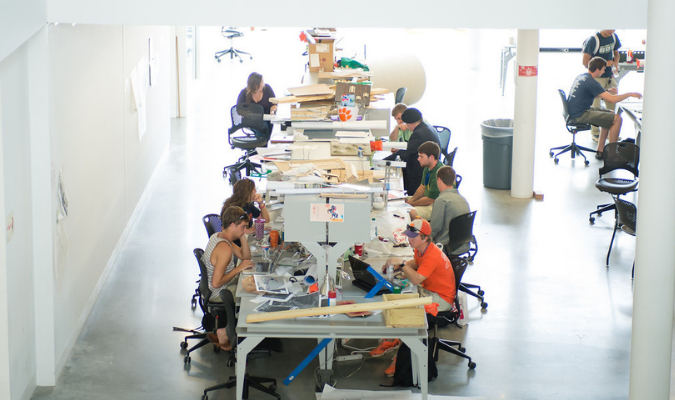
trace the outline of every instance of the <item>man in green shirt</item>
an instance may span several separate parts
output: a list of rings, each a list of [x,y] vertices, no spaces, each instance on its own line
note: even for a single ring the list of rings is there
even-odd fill
[[[433,209],[434,200],[439,196],[440,192],[437,182],[437,171],[442,167],[442,163],[439,162],[440,148],[437,143],[428,140],[418,147],[418,161],[423,168],[422,180],[420,185],[415,192],[413,196],[406,200],[406,203],[414,207],[410,212],[411,220],[420,217],[429,220]]]

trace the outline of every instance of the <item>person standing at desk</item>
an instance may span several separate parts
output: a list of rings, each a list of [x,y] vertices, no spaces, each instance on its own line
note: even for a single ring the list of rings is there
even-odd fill
[[[233,185],[233,195],[224,202],[222,210],[235,206],[241,207],[246,213],[248,217],[247,234],[255,233],[255,227],[253,227],[253,220],[261,216],[267,222],[271,221],[269,213],[264,202],[261,194],[257,193],[255,184],[250,178],[242,178]]]
[[[618,49],[621,47],[621,43],[614,30],[609,29],[605,29],[588,38],[584,43],[582,59],[582,64],[588,69],[591,58],[596,57],[601,57],[607,61],[607,67],[604,73],[595,79],[604,89],[611,92],[610,89],[614,89],[613,95],[618,89],[618,81],[613,76],[613,67],[618,74],[618,66],[620,58]],[[591,126],[591,133],[594,141],[599,141],[599,128],[596,126]],[[605,108],[614,112],[616,105],[614,102],[603,99],[605,104]],[[593,102],[592,107],[601,108],[601,99],[597,96]],[[604,142],[600,145],[604,148]]]
[[[247,103],[254,103],[262,106],[265,114],[272,114],[276,113],[277,105],[271,103],[269,98],[274,98],[275,94],[270,85],[264,83],[262,75],[256,72],[254,72],[249,75],[247,82],[247,87],[241,90],[237,100],[237,105]],[[272,129],[272,124],[270,121],[266,121],[268,128],[268,135],[271,135]]]
[[[570,90],[568,98],[568,107],[570,122],[579,123],[586,123],[600,127],[600,137],[595,158],[601,160],[606,138],[609,136],[609,143],[618,141],[619,134],[622,123],[622,118],[610,110],[592,107],[593,100],[598,97],[614,104],[630,97],[642,98],[641,93],[631,92],[618,95],[616,88],[605,89],[594,79],[603,75],[606,69],[607,61],[600,57],[595,57],[589,61],[588,72],[580,75],[576,78]]]
[[[210,301],[217,302],[223,302],[219,294],[224,290],[229,290],[234,294],[236,290],[238,273],[253,266],[249,245],[246,238],[245,231],[248,221],[248,216],[241,207],[227,207],[221,213],[222,231],[213,234],[210,238],[202,259],[207,269],[209,288],[211,292]],[[208,336],[212,341],[223,350],[229,350],[231,345],[224,326],[220,326],[216,332],[216,337]],[[219,321],[226,321],[226,315],[215,313]],[[242,260],[237,267],[234,256]],[[240,240],[241,246],[235,244],[235,240]]]
[[[400,150],[385,158],[393,160],[399,155],[401,160],[406,162],[404,174],[404,188],[408,194],[414,194],[420,185],[422,178],[423,169],[418,160],[418,150],[420,146],[427,141],[431,141],[435,143],[440,147],[440,140],[436,131],[430,124],[423,120],[422,112],[415,108],[408,108],[402,113],[401,118],[408,128],[413,132],[409,140],[405,150]]]
[[[437,173],[443,164],[439,162],[440,148],[436,143],[429,141],[418,147],[418,160],[423,169],[421,185],[417,189],[413,196],[405,202],[414,207],[410,212],[411,220],[420,217],[429,220],[431,216],[435,200],[440,194],[439,188],[437,184]]]

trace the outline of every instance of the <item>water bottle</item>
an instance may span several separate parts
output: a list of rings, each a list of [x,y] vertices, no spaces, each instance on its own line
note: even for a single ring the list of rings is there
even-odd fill
[[[394,266],[390,264],[387,267],[386,279],[391,282],[393,280],[394,276]]]
[[[395,160],[396,162],[400,162],[401,160],[400,155],[397,155]]]
[[[357,153],[359,158],[363,158],[364,155],[362,147],[358,147],[358,153]]]
[[[270,259],[270,244],[268,240],[264,240],[261,245],[261,247],[263,251],[263,260],[269,261]]]
[[[377,237],[377,224],[375,218],[372,218],[371,221],[370,230],[370,234],[371,240],[373,237]]]
[[[264,225],[265,221],[263,218],[259,218],[255,220],[255,236],[256,240],[262,240],[264,236]]]

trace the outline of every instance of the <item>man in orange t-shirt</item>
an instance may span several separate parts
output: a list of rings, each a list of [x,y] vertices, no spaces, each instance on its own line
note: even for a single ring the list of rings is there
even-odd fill
[[[452,265],[448,258],[431,240],[431,226],[425,219],[417,219],[412,221],[404,232],[414,250],[414,259],[406,262],[399,258],[391,258],[386,261],[383,270],[383,273],[388,265],[394,265],[394,270],[401,270],[405,276],[411,283],[422,286],[420,291],[422,296],[431,296],[434,302],[439,304],[438,311],[445,311],[454,309],[454,303],[456,292],[455,277]]]

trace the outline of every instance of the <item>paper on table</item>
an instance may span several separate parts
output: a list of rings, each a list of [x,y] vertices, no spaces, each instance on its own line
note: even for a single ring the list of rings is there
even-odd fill
[[[352,137],[367,138],[372,137],[372,136],[369,130],[367,131],[336,131],[335,136],[339,138],[344,137]]]

